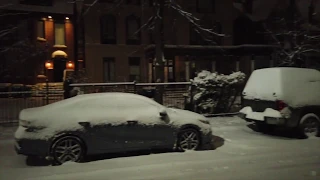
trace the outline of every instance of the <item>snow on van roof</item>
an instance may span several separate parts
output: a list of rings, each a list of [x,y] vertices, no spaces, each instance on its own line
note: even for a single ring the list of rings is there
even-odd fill
[[[282,100],[293,107],[300,107],[310,105],[320,105],[320,71],[313,69],[306,68],[284,67],[276,67],[274,68],[268,68],[256,70],[252,73],[244,89],[243,94],[245,99],[256,99],[265,100],[269,101]]]

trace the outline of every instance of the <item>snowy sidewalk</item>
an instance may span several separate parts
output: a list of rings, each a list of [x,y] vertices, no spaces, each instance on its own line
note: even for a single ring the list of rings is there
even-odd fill
[[[178,153],[167,153],[115,158],[89,162],[85,163],[70,163],[59,166],[45,166],[33,167],[25,165],[25,157],[16,155],[13,149],[12,133],[14,132],[15,128],[0,127],[3,136],[0,142],[0,179],[7,180],[89,180],[112,180],[116,179],[127,180],[185,180],[240,179],[246,180],[251,179],[261,179],[261,177],[266,177],[273,180],[320,180],[320,138],[303,140],[267,135],[256,132],[246,126],[246,122],[236,117],[220,117],[210,119],[214,135],[224,139],[224,143],[215,150]]]

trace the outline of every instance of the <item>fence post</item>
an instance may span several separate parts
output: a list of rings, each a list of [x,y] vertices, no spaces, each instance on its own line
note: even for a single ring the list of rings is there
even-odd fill
[[[191,110],[194,111],[195,110],[193,100],[193,95],[194,87],[192,82],[191,81],[190,90],[190,102]]]
[[[46,104],[49,104],[49,82],[47,78],[46,81]]]
[[[64,94],[64,99],[66,99],[70,97],[70,93],[71,89],[70,85],[71,83],[69,79],[66,79],[63,84]]]
[[[133,82],[134,90],[134,94],[138,94],[137,93],[136,81]]]

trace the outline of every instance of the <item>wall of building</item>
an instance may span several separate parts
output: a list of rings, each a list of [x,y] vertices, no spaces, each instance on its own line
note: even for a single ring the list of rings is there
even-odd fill
[[[100,4],[92,7],[85,16],[85,38],[86,44],[85,48],[86,56],[86,69],[93,82],[104,82],[103,74],[104,70],[103,65],[103,57],[114,57],[115,61],[116,77],[115,81],[127,81],[129,76],[128,71],[129,70],[128,57],[141,57],[141,80],[145,82],[149,81],[148,62],[150,61],[145,59],[144,49],[150,42],[149,36],[146,30],[142,30],[141,39],[141,45],[126,45],[126,17],[132,14],[141,17],[141,24],[145,24],[153,11],[153,7],[143,7],[135,5],[123,5],[118,9],[107,3],[98,3]],[[165,43],[169,44],[186,45],[190,44],[189,33],[189,23],[185,18],[173,12],[173,9],[166,9],[164,13],[166,15],[164,25]],[[233,21],[236,14],[233,9],[232,0],[216,0],[216,12],[207,15],[212,19],[212,22],[217,21],[221,23],[222,27],[222,32],[229,36],[222,39],[222,45],[232,45]],[[107,13],[110,13],[116,15],[117,23],[117,44],[112,45],[100,44],[100,16]],[[201,18],[204,14],[195,13],[196,0],[188,3],[184,1],[179,2],[187,11],[194,12],[194,16]]]

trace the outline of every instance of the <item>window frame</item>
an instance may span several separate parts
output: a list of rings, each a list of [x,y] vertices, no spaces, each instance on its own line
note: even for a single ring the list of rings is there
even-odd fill
[[[116,68],[115,57],[103,57],[103,81],[106,82],[114,82],[116,79],[115,75],[116,76],[115,70]],[[112,77],[110,69],[110,64],[113,64],[114,71],[113,72],[113,79],[110,77]],[[106,70],[105,62],[106,63],[108,63],[108,70]],[[106,71],[107,73],[108,78],[106,80]]]
[[[54,29],[53,27],[54,31],[54,45],[66,45],[67,38],[66,37],[66,26],[64,22],[62,21],[55,21],[54,24]],[[56,26],[57,24],[62,25],[63,25],[64,35],[64,41],[63,39],[64,43],[65,44],[57,44],[56,37],[57,39],[56,32]]]
[[[132,15],[127,16],[126,19],[126,44],[129,45],[140,45],[141,43],[141,30],[138,29],[141,27],[141,21],[140,17],[136,16],[132,14]],[[130,39],[131,36],[129,30],[129,23],[131,20],[136,21],[137,25],[137,31],[139,30],[138,34],[137,35],[138,39]]]
[[[141,57],[128,57],[129,74],[129,81],[139,81],[141,80],[141,68],[142,70],[141,65]],[[130,69],[132,66],[139,67],[139,75],[137,75],[131,74],[131,70]],[[138,80],[136,79],[132,80],[131,77],[132,76],[138,76],[139,78]],[[130,61],[136,61],[134,60],[138,60],[139,63],[135,64],[136,63],[130,63]]]
[[[36,36],[40,38],[44,38],[45,39],[46,38],[45,27],[45,21],[43,20],[39,20],[36,22],[37,24],[36,23],[37,27],[37,35]],[[39,23],[42,23],[42,36],[43,37],[39,36],[39,30],[38,32],[40,25]]]
[[[112,14],[105,14],[100,16],[100,43],[103,44],[117,44],[117,18]],[[113,38],[104,38],[104,27],[103,22],[105,21],[108,25],[108,20],[112,20],[111,21],[113,28],[112,28],[114,36]]]

